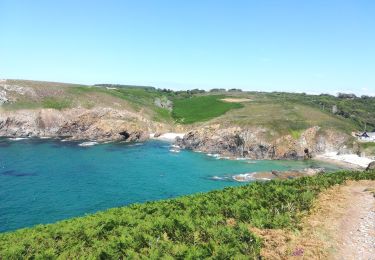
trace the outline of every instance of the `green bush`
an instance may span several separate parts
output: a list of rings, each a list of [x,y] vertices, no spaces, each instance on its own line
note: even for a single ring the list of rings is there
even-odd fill
[[[343,183],[347,180],[375,179],[375,172],[354,172],[345,171],[284,181],[278,180],[263,183],[257,183],[215,191],[182,197],[175,199],[133,205],[126,207],[112,209],[83,217],[75,218],[47,225],[41,225],[12,232],[0,234],[0,259],[21,259],[25,258],[46,259],[59,257],[63,259],[91,258],[106,259],[131,258],[129,259],[149,258],[155,259],[162,258],[181,258],[200,259],[209,257],[218,259],[241,258],[249,259],[258,257],[262,244],[259,238],[249,231],[249,226],[254,226],[260,228],[283,228],[294,229],[298,227],[302,216],[308,213],[317,195],[322,191],[334,185]],[[232,224],[228,224],[228,219],[232,219]]]

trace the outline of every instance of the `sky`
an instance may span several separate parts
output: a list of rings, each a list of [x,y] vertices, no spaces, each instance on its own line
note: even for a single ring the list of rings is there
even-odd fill
[[[323,93],[352,92],[357,94],[375,95],[375,0],[316,0],[312,1],[290,0],[242,0],[194,0],[178,1],[166,0],[108,1],[68,0],[60,1],[38,0],[0,0],[0,78],[41,80],[87,84],[108,83],[150,85],[162,88],[181,89],[241,88],[247,90],[304,92],[309,93]]]

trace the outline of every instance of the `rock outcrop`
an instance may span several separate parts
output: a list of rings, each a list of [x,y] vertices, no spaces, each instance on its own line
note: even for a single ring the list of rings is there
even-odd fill
[[[128,141],[141,141],[148,138],[150,132],[165,131],[165,125],[154,122],[142,117],[141,115],[124,110],[118,110],[111,108],[96,108],[92,109],[74,108],[61,110],[50,109],[18,110],[12,111],[0,111],[0,136],[15,137],[60,137],[67,138],[71,140],[86,140],[109,141],[123,140]]]
[[[33,98],[36,96],[35,90],[29,87],[25,87],[16,85],[12,85],[8,84],[6,80],[0,80],[0,105],[6,103],[8,103],[16,101],[16,100],[15,96],[27,96]]]
[[[157,98],[154,100],[154,104],[159,107],[162,108],[169,109],[167,110],[172,111],[173,106],[173,102],[169,100],[165,97],[161,98]]]
[[[366,171],[375,170],[375,161],[372,162],[367,166]]]
[[[200,151],[208,153],[220,154],[226,156],[233,156],[244,157],[254,159],[290,159],[311,158],[313,154],[326,152],[332,150],[338,150],[343,147],[348,140],[349,136],[332,131],[320,131],[320,127],[312,127],[302,132],[299,138],[294,138],[290,135],[286,135],[279,137],[269,137],[270,131],[259,127],[247,128],[233,127],[223,128],[219,125],[211,125],[188,132],[182,139],[178,139],[176,143],[182,148]]]
[[[325,169],[323,168],[304,168],[306,169],[299,170],[277,171],[270,171],[262,172],[248,173],[240,174],[232,176],[232,177],[235,181],[244,182],[257,180],[264,181],[262,180],[283,179],[289,179],[307,176],[313,176],[319,174],[325,173]]]

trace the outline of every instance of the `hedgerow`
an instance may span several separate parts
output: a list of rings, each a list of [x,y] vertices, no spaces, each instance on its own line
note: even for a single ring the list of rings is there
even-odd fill
[[[0,259],[19,259],[30,258],[51,259],[60,258],[64,259],[89,258],[99,259],[182,258],[194,259],[209,258],[221,259],[232,258],[257,258],[260,252],[262,241],[249,231],[249,227],[294,229],[298,228],[302,216],[308,213],[317,195],[322,191],[334,185],[341,184],[348,180],[375,179],[375,172],[354,172],[345,171],[334,173],[282,181],[276,180],[263,183],[253,183],[244,186],[186,196],[174,199],[132,205],[127,207],[116,208],[83,217],[75,218],[47,225],[40,225],[0,235]]]

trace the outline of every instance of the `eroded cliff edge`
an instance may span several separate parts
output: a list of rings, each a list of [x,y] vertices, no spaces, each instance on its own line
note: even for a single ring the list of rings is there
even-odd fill
[[[151,121],[137,114],[127,111],[108,108],[98,108],[92,109],[74,108],[61,111],[53,109],[19,110],[17,111],[0,111],[0,136],[13,137],[60,137],[75,140],[119,141],[117,140],[138,141],[146,140],[151,132],[157,132],[164,131],[169,128],[164,124]]]
[[[61,83],[12,80],[0,80],[0,136],[7,137],[58,137],[66,139],[75,140],[116,141],[124,140],[129,142],[136,141],[142,141],[148,138],[150,133],[167,131],[174,129],[171,125],[153,120],[154,113],[146,107],[139,108],[123,99],[116,97],[122,92],[111,92],[105,88],[99,88]]]
[[[229,156],[244,157],[254,159],[291,159],[310,158],[316,154],[324,153],[328,151],[344,151],[349,149],[348,144],[351,140],[350,136],[346,134],[331,130],[323,130],[318,126],[309,128],[303,131],[296,137],[289,134],[280,136],[273,135],[272,130],[259,127],[246,128],[236,127],[223,128],[220,124],[215,124],[192,130],[185,135],[182,139],[178,139],[176,143],[182,148],[214,154],[219,154],[223,156]]]

